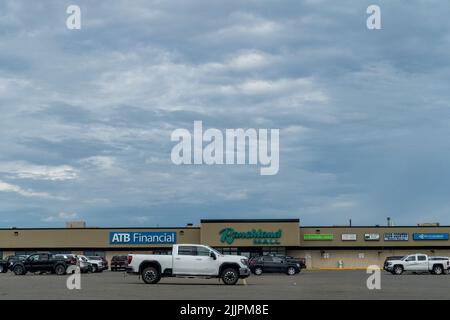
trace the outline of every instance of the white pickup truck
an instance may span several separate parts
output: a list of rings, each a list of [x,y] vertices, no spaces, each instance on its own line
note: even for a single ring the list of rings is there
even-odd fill
[[[234,255],[223,255],[214,249],[204,245],[182,244],[173,246],[172,255],[128,254],[128,262],[127,273],[140,275],[145,283],[150,284],[155,284],[159,282],[162,277],[185,277],[220,278],[226,285],[235,285],[240,278],[247,278],[250,274],[247,257]]]
[[[449,271],[450,267],[450,263],[448,258],[439,258],[429,257],[424,254],[413,254],[404,257],[399,260],[395,260],[387,261],[386,266],[386,270],[396,275],[400,275],[404,272],[408,272],[421,273],[427,272],[438,275],[442,274]]]

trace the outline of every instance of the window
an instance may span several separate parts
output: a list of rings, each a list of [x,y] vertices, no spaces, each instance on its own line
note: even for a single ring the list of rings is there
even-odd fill
[[[71,252],[69,251],[51,251],[49,252],[53,255],[64,255],[71,254]]]
[[[197,256],[210,256],[210,250],[206,248],[202,247],[198,247],[196,248],[197,250]]]
[[[426,256],[418,256],[418,261],[426,261]]]
[[[284,260],[278,257],[273,257],[273,262],[278,263],[282,263],[283,261]]]
[[[39,257],[39,261],[48,261],[48,255],[46,254],[40,254]]]
[[[221,253],[227,255],[237,255],[238,253],[238,252],[237,248],[215,248]]]
[[[30,261],[38,261],[39,257],[39,255],[31,255],[29,258]]]
[[[103,250],[86,250],[88,251],[84,251],[84,256],[95,256],[106,257],[106,252]]]
[[[264,256],[263,259],[264,262],[272,262],[273,260],[274,259],[270,256]]]
[[[285,247],[264,247],[262,251],[263,251],[263,254],[271,254],[286,255],[286,251]]]
[[[407,258],[406,261],[409,262],[415,262],[416,260],[416,256],[411,256]]]
[[[37,253],[34,251],[16,251],[15,254],[15,256],[27,256]]]
[[[191,246],[179,246],[178,249],[178,255],[196,256],[196,248]]]

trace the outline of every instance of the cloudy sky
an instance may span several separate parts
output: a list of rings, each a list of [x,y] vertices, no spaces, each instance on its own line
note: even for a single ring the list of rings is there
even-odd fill
[[[90,226],[179,226],[205,218],[300,218],[303,225],[324,225],[345,224],[351,218],[354,224],[384,224],[387,216],[392,217],[397,225],[430,222],[450,223],[450,38],[450,2],[427,0],[397,1],[268,0],[224,1],[169,0],[49,1],[1,0],[0,8],[0,227],[63,226],[65,220],[86,220]],[[193,120],[202,120],[205,128],[280,128],[280,170],[276,176],[261,176],[256,166],[175,166],[170,159],[172,131],[179,128],[193,129]],[[382,30],[369,31],[366,27],[366,9],[371,4],[379,4],[382,15]],[[82,30],[68,30],[66,8],[72,4],[81,6]]]

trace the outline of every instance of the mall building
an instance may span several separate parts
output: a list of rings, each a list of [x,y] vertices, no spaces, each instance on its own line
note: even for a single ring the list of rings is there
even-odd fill
[[[0,229],[0,257],[38,252],[67,253],[104,256],[110,261],[112,256],[133,253],[170,253],[172,244],[203,244],[211,246],[225,254],[236,254],[250,256],[272,253],[282,254],[305,259],[308,268],[360,268],[375,264],[381,266],[387,256],[407,255],[413,253],[422,253],[435,256],[450,256],[449,226],[430,225],[408,226],[301,226],[299,219],[241,219],[237,220],[225,219],[204,219],[197,226],[189,225],[184,227],[162,228],[100,228],[86,227],[84,223],[68,223],[66,228],[18,228]]]

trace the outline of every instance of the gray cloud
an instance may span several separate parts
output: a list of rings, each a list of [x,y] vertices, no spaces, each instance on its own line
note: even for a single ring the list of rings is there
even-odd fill
[[[201,1],[114,1],[98,3],[79,1],[82,11],[82,30],[69,32],[65,27],[67,1],[47,1],[36,3],[15,0],[0,3],[0,187],[0,225],[60,225],[62,220],[57,213],[74,212],[94,225],[173,224],[180,225],[207,217],[300,217],[305,224],[343,224],[351,217],[356,224],[383,223],[385,216],[392,216],[397,223],[410,224],[431,220],[449,224],[448,180],[448,125],[450,24],[446,16],[450,5],[441,1],[413,1],[407,5],[390,1],[381,1],[383,30],[371,32],[365,28],[366,10],[371,1],[218,1],[207,4]],[[170,133],[178,127],[192,130],[193,120],[202,120],[205,127],[226,128],[281,128],[280,173],[271,177],[260,177],[256,167],[229,166],[217,167],[177,167],[170,162]]]

